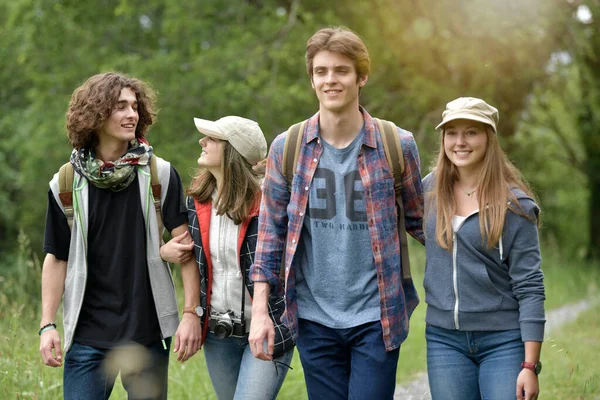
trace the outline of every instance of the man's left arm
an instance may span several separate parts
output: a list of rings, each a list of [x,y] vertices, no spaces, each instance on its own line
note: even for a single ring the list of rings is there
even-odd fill
[[[424,235],[422,226],[424,210],[424,200],[420,169],[420,160],[417,145],[412,133],[399,128],[400,139],[403,153],[404,165],[404,169],[402,179],[402,197],[405,215],[405,224],[407,232],[422,244],[424,244]]]
[[[189,251],[193,253],[193,241],[190,235],[184,235],[188,230],[188,221],[181,180],[176,170],[172,166],[168,189],[162,209],[165,226],[178,241],[177,246],[183,252],[188,250],[183,248],[190,244]],[[199,317],[195,314],[185,312],[183,315],[175,336],[174,352],[178,354],[177,360],[183,362],[192,356],[199,350],[201,343],[201,330]],[[190,307],[200,305],[200,277],[195,258],[196,257],[183,257],[180,266],[184,292],[184,307]],[[162,246],[167,248],[169,244]]]
[[[178,361],[185,362],[199,350],[201,337],[200,317],[193,313],[185,312],[183,315],[175,336],[174,352],[178,354]],[[184,307],[192,308],[200,304],[200,279],[199,272],[194,257],[191,257],[181,264],[181,274],[183,283],[184,295]],[[174,237],[184,234],[188,228],[186,223],[174,229],[171,232]],[[193,244],[192,240],[188,234],[181,242],[183,244]]]

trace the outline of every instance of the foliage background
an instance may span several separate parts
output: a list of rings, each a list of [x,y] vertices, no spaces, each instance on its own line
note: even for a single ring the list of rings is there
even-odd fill
[[[590,220],[600,226],[600,183],[598,121],[600,111],[598,67],[600,6],[598,0],[365,0],[351,3],[304,0],[144,0],[18,0],[0,3],[0,161],[3,167],[0,171],[0,253],[14,252],[18,226],[26,232],[36,250],[41,248],[47,184],[55,170],[68,159],[70,148],[65,135],[64,116],[72,91],[91,75],[112,69],[147,80],[159,93],[159,119],[148,135],[158,154],[172,161],[187,184],[199,150],[192,117],[214,119],[235,113],[258,121],[269,139],[318,109],[305,71],[304,44],[313,32],[326,25],[346,25],[361,35],[371,51],[372,72],[361,102],[373,114],[393,121],[414,133],[420,147],[424,175],[438,144],[434,128],[446,103],[459,95],[481,97],[499,108],[501,117],[499,133],[506,150],[535,188],[546,213],[543,235],[562,251],[583,256],[595,256],[600,239]]]

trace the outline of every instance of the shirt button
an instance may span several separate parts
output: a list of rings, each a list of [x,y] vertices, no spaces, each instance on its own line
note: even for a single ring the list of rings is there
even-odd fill
[[[314,157],[313,162],[317,162],[318,161],[316,157],[315,159]]]
[[[309,189],[309,188],[307,185],[305,188],[305,191],[308,191]]]
[[[301,212],[300,211],[299,216],[303,216],[304,214],[305,213]]]
[[[296,241],[295,239],[294,239],[292,239],[292,243],[294,243],[295,245]]]

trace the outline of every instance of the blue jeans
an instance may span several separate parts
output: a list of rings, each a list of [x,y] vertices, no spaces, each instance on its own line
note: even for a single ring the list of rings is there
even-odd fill
[[[465,331],[449,330],[429,325],[426,328],[427,352],[427,363],[430,389],[433,400],[439,399],[448,400],[502,400],[506,399],[514,400],[516,396],[516,383],[517,377],[521,370],[520,364],[524,359],[524,346],[519,329],[502,331]]]
[[[317,400],[376,399],[380,400],[393,399],[396,382],[396,372],[400,348],[386,353],[380,321],[373,322],[346,329],[333,329],[305,319],[299,319],[297,345],[303,367],[306,385],[309,398]]]
[[[157,342],[147,347],[135,344],[124,346],[119,346],[112,350],[102,349],[75,343],[71,347],[65,356],[63,393],[65,400],[105,400],[109,398],[114,386],[117,375],[121,372],[121,380],[126,391],[129,399],[167,399],[169,350],[171,339],[169,338],[164,340],[168,349],[164,349],[162,341]]]
[[[248,334],[242,338],[231,337],[223,339],[216,338],[212,332],[208,332],[203,346],[205,359],[213,387],[219,400],[236,399],[247,399],[266,400],[275,399],[283,383],[293,356],[293,348],[280,357],[272,361],[265,361],[255,358],[250,349],[248,341]]]

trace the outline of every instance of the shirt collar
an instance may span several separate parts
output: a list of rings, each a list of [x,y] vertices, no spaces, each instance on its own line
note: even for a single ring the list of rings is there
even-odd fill
[[[359,111],[363,114],[365,134],[363,138],[363,145],[375,148],[377,147],[376,132],[378,132],[377,123],[363,107],[359,105]],[[316,112],[308,121],[305,129],[306,135],[306,144],[311,142],[319,137],[319,112]]]

